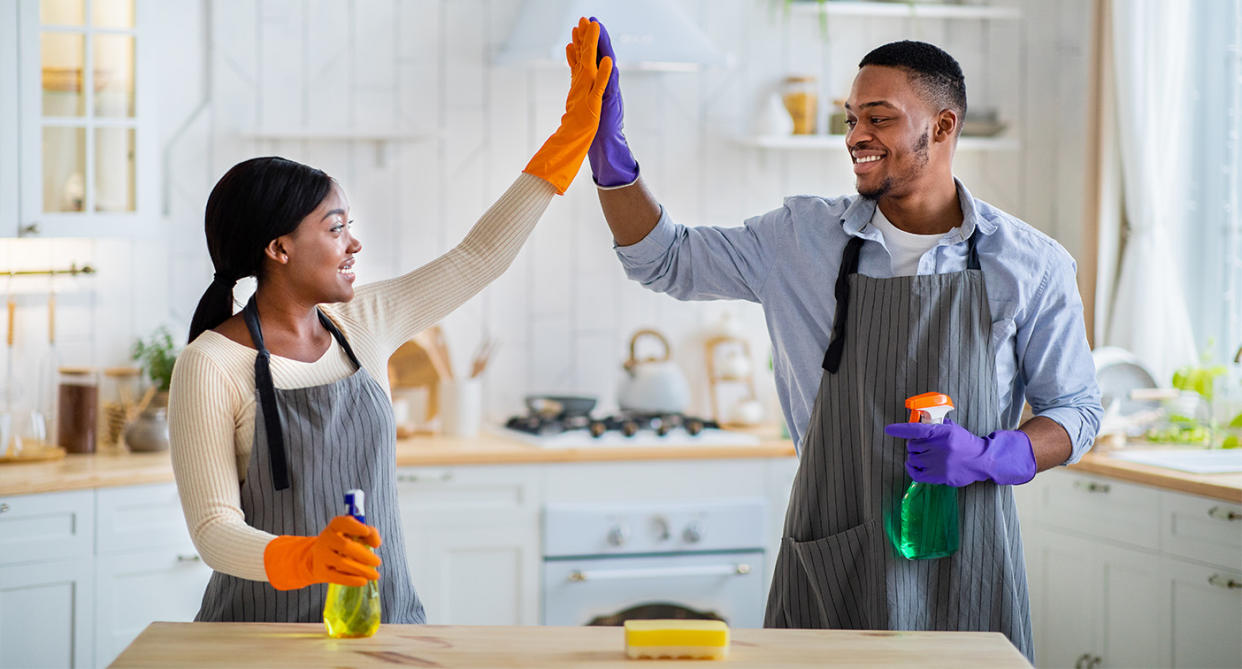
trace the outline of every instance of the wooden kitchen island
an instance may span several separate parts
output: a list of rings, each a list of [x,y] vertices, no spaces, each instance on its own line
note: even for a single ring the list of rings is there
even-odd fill
[[[321,624],[155,623],[148,626],[110,667],[253,667],[294,666],[304,669],[323,667],[406,667],[559,669],[696,667],[706,669],[717,664],[702,660],[635,661],[625,658],[623,629],[615,627],[516,627],[383,625],[374,637],[366,639],[328,639]],[[851,666],[938,667],[1030,667],[1018,650],[1001,633],[734,629],[727,665],[753,668]]]

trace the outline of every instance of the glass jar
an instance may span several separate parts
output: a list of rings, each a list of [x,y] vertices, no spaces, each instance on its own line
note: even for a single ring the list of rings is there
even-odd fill
[[[807,75],[793,75],[785,78],[782,88],[782,99],[794,123],[793,133],[797,135],[807,135],[816,133],[817,105],[816,77]]]
[[[103,370],[99,399],[101,411],[99,431],[101,444],[113,447],[120,445],[122,434],[130,417],[130,413],[137,404],[141,370],[136,367],[114,367]]]
[[[98,374],[94,369],[85,367],[61,367],[59,373],[57,412],[57,443],[71,453],[95,453],[98,413]]]

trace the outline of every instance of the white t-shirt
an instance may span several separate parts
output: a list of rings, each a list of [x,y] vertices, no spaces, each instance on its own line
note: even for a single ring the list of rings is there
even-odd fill
[[[892,259],[892,276],[917,276],[919,259],[929,250],[937,245],[945,233],[927,234],[918,234],[906,232],[895,227],[882,213],[877,205],[870,223],[881,232]]]

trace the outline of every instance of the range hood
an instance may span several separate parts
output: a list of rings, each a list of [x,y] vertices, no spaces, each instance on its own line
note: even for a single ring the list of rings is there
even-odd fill
[[[694,71],[706,66],[726,65],[728,60],[679,8],[658,0],[525,0],[510,35],[497,54],[494,62],[498,65],[522,64],[552,66],[565,64],[565,46],[571,39],[571,30],[580,17],[596,17],[607,28],[617,55],[617,65],[624,70]]]

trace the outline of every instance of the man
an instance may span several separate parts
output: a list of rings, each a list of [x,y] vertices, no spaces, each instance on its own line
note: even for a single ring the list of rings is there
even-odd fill
[[[1075,461],[1090,448],[1102,413],[1075,283],[1075,262],[1058,243],[1017,219],[977,199],[952,175],[952,159],[966,108],[964,78],[956,60],[930,43],[900,42],[880,46],[862,59],[847,102],[849,150],[860,196],[787,198],[783,207],[748,220],[740,229],[676,225],[648,191],[623,136],[618,72],[614,68],[603,102],[600,126],[589,154],[603,210],[629,278],[679,299],[743,299],[762,303],[771,335],[779,399],[800,456],[765,618],[769,627],[1000,631],[1033,660],[1029,607],[1021,542],[1011,487],[1031,480],[1037,471]],[[908,560],[894,551],[891,536],[906,479],[958,487],[960,549],[941,559]],[[930,391],[949,394],[956,408],[944,425],[906,424],[905,398]],[[605,31],[600,32],[600,55],[614,55]],[[1035,416],[1018,427],[1025,399]]]

